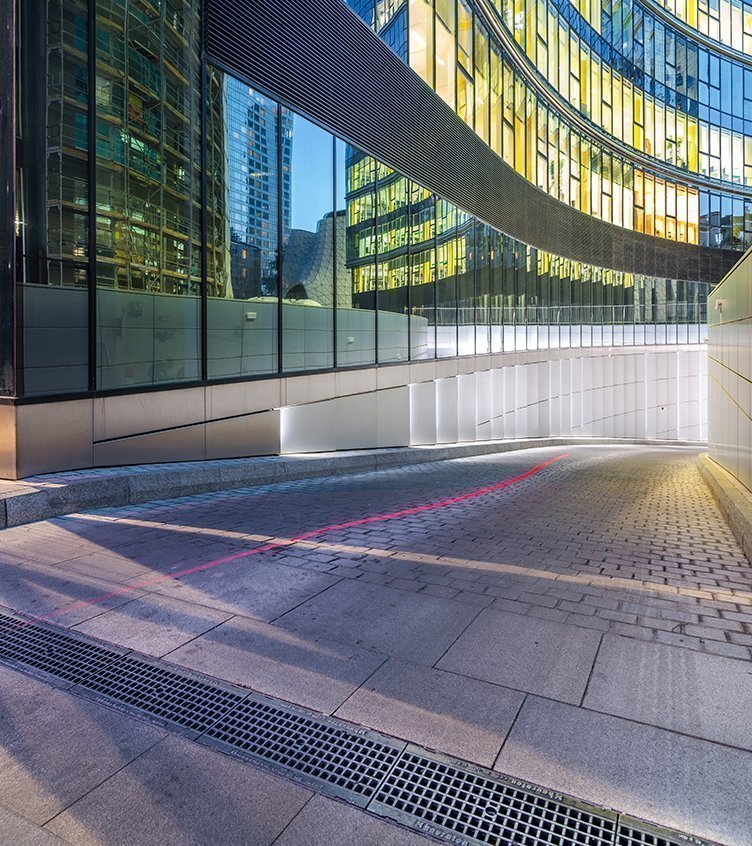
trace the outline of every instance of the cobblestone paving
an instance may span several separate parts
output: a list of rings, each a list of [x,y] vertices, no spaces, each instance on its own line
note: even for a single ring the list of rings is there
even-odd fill
[[[441,508],[340,530],[263,554],[280,564],[584,627],[736,658],[752,657],[752,570],[695,468],[693,450],[581,447],[537,474],[508,488]],[[56,564],[56,573],[83,573],[100,579],[139,582],[147,576],[241,552],[270,539],[287,539],[324,526],[407,509],[491,485],[565,451],[559,449],[465,459],[375,473],[301,481],[76,515],[4,531],[0,564],[30,562],[41,568]],[[242,561],[225,565],[227,578],[235,578]],[[159,582],[147,590],[165,590]]]
[[[451,460],[384,471],[298,481],[70,515],[0,532],[0,604],[151,655],[576,796],[733,846],[749,846],[752,827],[752,720],[748,704],[752,695],[752,570],[695,468],[696,451],[686,448],[577,446]],[[104,780],[87,807],[91,819],[107,819],[119,796]],[[73,811],[44,826],[81,843]],[[47,816],[31,814],[25,793],[0,804],[41,826]],[[39,772],[57,755],[41,737]],[[75,796],[56,797],[61,807],[85,801],[88,781]],[[401,844],[403,832],[389,829],[378,842]],[[136,758],[121,771],[141,779]],[[201,758],[207,774],[224,768]],[[347,808],[357,826],[370,820]]]

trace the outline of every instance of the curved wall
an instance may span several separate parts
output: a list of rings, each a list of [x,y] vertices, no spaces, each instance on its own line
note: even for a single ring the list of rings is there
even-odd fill
[[[39,473],[99,466],[213,459],[261,455],[558,436],[705,441],[706,434],[706,355],[704,345],[553,350],[417,362],[409,365],[267,379],[262,382],[205,386],[158,392],[0,407],[0,462],[0,478],[21,478]],[[48,438],[53,427],[57,437]]]
[[[339,0],[302,0],[293,4],[282,0],[207,0],[205,26],[207,53],[211,61],[273,95],[491,225],[520,240],[561,256],[619,270],[690,280],[718,281],[739,256],[735,252],[679,243],[634,232],[583,214],[531,185],[496,154],[378,38]]]

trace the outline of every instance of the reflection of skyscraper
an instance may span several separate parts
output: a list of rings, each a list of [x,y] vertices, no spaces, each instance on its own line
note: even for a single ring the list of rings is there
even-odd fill
[[[282,166],[279,173],[276,166],[277,155],[278,105],[240,82],[228,77],[225,83],[227,118],[227,170],[243,188],[230,193],[229,201],[230,240],[237,248],[231,248],[231,273],[234,291],[247,290],[251,295],[276,295],[277,228],[279,212],[277,202],[280,174],[282,183],[281,188],[282,233],[286,235],[290,227],[290,168],[292,148],[291,117],[284,111],[281,116]],[[249,250],[258,252],[258,261],[254,263],[256,279],[248,279],[249,263],[240,257]],[[239,279],[244,270],[246,275]]]

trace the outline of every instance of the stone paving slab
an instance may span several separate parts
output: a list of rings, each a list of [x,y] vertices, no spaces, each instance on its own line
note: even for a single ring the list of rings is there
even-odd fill
[[[330,589],[279,618],[277,624],[292,631],[316,637],[331,637],[342,642],[369,648],[394,656],[429,665],[434,663],[478,613],[479,609],[441,598],[415,594],[364,582],[355,583],[349,580],[343,580]]]
[[[327,574],[298,569],[255,558],[228,564],[225,570],[218,568],[191,574],[178,580],[166,580],[153,586],[153,590],[179,599],[184,602],[201,604],[233,614],[249,616],[268,622],[276,618],[339,582],[339,577]]]
[[[362,684],[336,712],[336,716],[418,744],[433,750],[456,756],[487,767],[492,765],[524,699],[524,694],[494,685],[391,658]]]
[[[689,650],[610,635],[605,635],[594,666],[591,680],[583,703],[585,707],[745,749],[752,750],[752,666],[751,662],[704,654]]]
[[[168,660],[172,663],[246,686],[263,693],[325,713],[332,713],[385,661],[385,655],[329,639],[316,639],[248,618],[235,617],[169,654]]]
[[[546,620],[520,616],[491,608],[483,611],[457,640],[437,664],[439,668],[518,690],[536,693],[565,702],[579,704],[585,691],[601,637],[600,633]]]
[[[752,757],[750,753],[556,702],[529,696],[495,765],[497,770],[670,827],[731,846],[749,846],[752,829]]]
[[[315,843],[330,846],[349,846],[375,844],[382,846],[428,846],[426,838],[337,801],[315,795],[274,842],[274,846],[310,846]]]
[[[0,665],[0,805],[41,826],[166,737],[162,730],[59,690]]]
[[[744,670],[752,665],[752,569],[695,468],[695,450],[610,444],[492,454],[337,476],[317,476],[327,462],[311,461],[309,478],[74,514],[0,531],[0,603],[92,631],[119,644],[150,641],[154,652],[182,643],[165,658],[329,714],[334,710],[371,724],[468,760],[488,761],[503,742],[500,760],[511,774],[572,792],[589,801],[613,795],[635,814],[664,802],[668,815],[656,821],[738,844],[747,809],[737,818],[720,786],[726,778],[736,802],[749,789]],[[527,709],[547,701],[556,706],[555,719],[584,740],[570,755],[571,773],[555,756],[569,754],[569,741],[542,724],[536,736]],[[550,749],[550,758],[524,755],[526,739]],[[221,622],[206,631],[188,622],[183,616]],[[99,807],[106,810],[116,792],[101,791]],[[688,780],[688,798],[680,798],[676,778]],[[525,703],[515,721],[509,706],[525,696]],[[598,712],[623,708],[632,719]],[[269,543],[275,548],[258,555],[253,549]],[[526,473],[552,459],[557,459],[530,477]],[[671,668],[657,677],[655,661]],[[204,572],[177,575],[200,564]],[[731,820],[720,828],[721,811]]]
[[[311,791],[175,736],[165,739],[46,824],[45,828],[77,846],[97,846],[104,843],[134,846],[207,846],[270,845],[311,797]]]
[[[42,829],[26,820],[21,816],[5,808],[0,807],[0,843],[9,846],[62,846],[65,842],[56,836]]]
[[[142,598],[132,599],[115,608],[76,625],[74,629],[91,636],[157,657],[164,655],[195,639],[229,619],[231,614],[194,603],[187,603],[170,597],[151,594]]]

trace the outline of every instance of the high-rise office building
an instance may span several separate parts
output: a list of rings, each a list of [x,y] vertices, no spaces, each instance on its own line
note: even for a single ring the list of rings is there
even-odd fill
[[[596,349],[701,343],[708,292],[752,242],[752,8],[743,3],[661,5],[653,0],[368,0],[273,3],[197,0],[0,0],[0,171],[0,430],[9,433],[0,475],[109,463],[263,453],[281,450],[295,414],[284,409],[336,400],[345,389],[362,396],[429,374],[430,363],[475,356],[461,368],[504,367],[506,353]],[[346,446],[412,441],[414,434],[349,437]],[[53,422],[63,444],[39,447],[38,433]],[[425,364],[399,379],[386,365]]]

